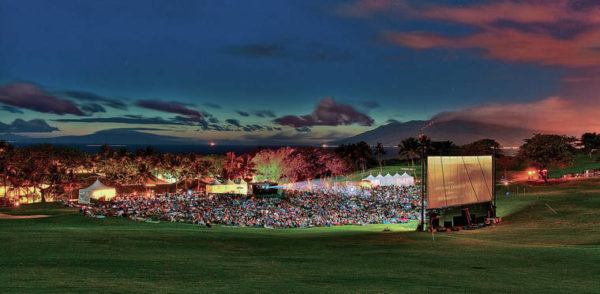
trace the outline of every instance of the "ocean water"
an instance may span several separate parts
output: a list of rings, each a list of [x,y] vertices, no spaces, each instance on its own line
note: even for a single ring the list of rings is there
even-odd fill
[[[143,145],[109,145],[111,148],[116,149],[125,148],[130,151],[134,151],[138,149],[143,149],[147,147],[151,147],[161,152],[176,153],[214,154],[224,154],[228,152],[234,152],[238,154],[246,153],[266,148],[275,149],[283,146],[271,146],[237,145],[220,145],[212,146],[199,144],[195,145]],[[102,145],[76,144],[51,144],[57,146],[65,146],[75,148],[88,153],[95,153],[99,151]],[[36,145],[36,144],[15,143],[13,145],[18,147]]]

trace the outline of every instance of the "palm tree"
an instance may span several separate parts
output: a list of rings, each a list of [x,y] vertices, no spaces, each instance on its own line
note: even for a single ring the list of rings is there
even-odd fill
[[[198,156],[199,157],[194,157],[192,162],[191,164],[191,168],[190,170],[194,172],[197,182],[197,191],[201,190],[200,189],[200,183],[203,176],[207,176],[212,168],[214,166],[212,161]]]
[[[137,166],[137,173],[136,177],[137,177],[139,183],[146,185],[149,181],[153,179],[152,168],[148,164],[144,162],[140,162]]]
[[[54,195],[54,196],[61,192],[63,183],[67,181],[68,174],[65,167],[63,166],[61,162],[57,160],[53,160],[48,166],[47,168],[42,169],[43,171],[42,177],[43,181],[47,186],[46,188],[40,190],[42,197],[42,202],[45,202],[47,193]]]
[[[382,156],[386,154],[386,152],[381,142],[378,142],[376,146],[375,147],[375,154],[377,158],[380,168],[380,173],[383,173],[382,166]]]
[[[151,168],[156,181],[156,184],[158,184],[159,176],[164,169],[164,155],[161,153],[158,153],[158,152],[154,154],[146,157],[146,160],[148,164],[149,164]]]
[[[244,180],[248,182],[250,182],[256,171],[255,167],[255,163],[253,162],[253,158],[250,154],[246,154],[239,157],[238,158],[239,176]]]
[[[405,160],[410,160],[412,169],[414,169],[414,160],[421,157],[421,151],[422,146],[418,139],[413,137],[409,137],[409,138],[402,140],[400,144],[398,145],[399,149],[399,155],[400,159]]]
[[[228,152],[227,154],[226,152],[226,157],[223,163],[222,173],[223,179],[230,180],[237,177],[239,173],[239,168],[237,156],[232,152]]]
[[[184,164],[182,156],[181,156],[177,154],[168,154],[165,158],[165,164],[171,175],[171,176],[175,178],[175,191],[177,194],[178,187],[178,183],[181,178],[181,174],[183,170],[183,164]]]
[[[369,144],[363,141],[350,145],[351,153],[352,158],[355,160],[362,171],[364,173],[367,167],[367,164],[373,160],[373,154],[371,148]]]

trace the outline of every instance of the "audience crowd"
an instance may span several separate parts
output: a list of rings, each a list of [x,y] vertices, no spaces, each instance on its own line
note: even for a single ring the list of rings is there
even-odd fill
[[[354,189],[346,191],[340,188],[315,191],[286,191],[284,198],[264,198],[233,195],[160,195],[155,197],[137,196],[117,197],[110,201],[82,207],[82,211],[88,216],[106,216],[125,217],[142,221],[164,221],[192,223],[209,226],[215,224],[234,226],[264,227],[271,228],[288,228],[322,226],[381,224],[401,223],[419,219],[420,215],[419,189],[415,187],[378,187],[370,189]]]

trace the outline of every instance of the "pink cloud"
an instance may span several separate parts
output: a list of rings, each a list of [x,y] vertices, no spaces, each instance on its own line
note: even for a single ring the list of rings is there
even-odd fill
[[[348,12],[344,15],[367,17],[380,13],[391,15],[390,11],[398,12],[392,15],[401,17],[441,21],[469,25],[478,30],[474,33],[458,37],[450,37],[427,32],[388,32],[383,34],[384,39],[394,44],[418,50],[441,48],[461,50],[466,49],[479,49],[486,57],[499,60],[576,68],[593,67],[600,66],[600,5],[594,4],[582,7],[579,1],[543,1],[539,0],[519,1],[493,1],[475,5],[461,6],[427,5],[416,2],[410,5],[403,1],[373,1],[363,0],[343,5],[341,10]],[[558,32],[568,35],[558,37]]]
[[[558,97],[550,97],[540,100],[531,102],[519,103],[493,104],[472,107],[457,111],[445,112],[438,114],[432,118],[434,122],[440,122],[454,120],[461,120],[482,122],[492,124],[523,128],[528,128],[534,130],[575,135],[579,135],[588,131],[600,131],[600,105],[600,98],[590,99],[570,99]]]
[[[373,17],[379,14],[400,14],[405,17],[432,19],[450,22],[482,26],[490,25],[499,21],[507,21],[524,24],[550,24],[565,21],[572,21],[589,24],[600,24],[600,6],[591,3],[583,8],[580,1],[566,0],[537,0],[515,1],[490,1],[483,4],[447,6],[443,5],[433,5],[418,1],[409,2],[404,0],[358,0],[340,5],[336,11],[341,15],[351,17]]]
[[[392,43],[419,50],[436,48],[459,49],[481,49],[486,57],[515,62],[525,62],[568,67],[583,67],[600,66],[600,28],[582,33],[571,39],[562,39],[546,34],[524,32],[511,28],[494,28],[483,32],[457,38],[450,38],[430,33],[419,32],[399,33],[386,33],[385,38]]]
[[[598,94],[600,87],[600,3],[563,0],[490,1],[480,4],[447,6],[414,1],[410,2],[400,1],[401,5],[396,6],[391,2],[377,2],[363,0],[346,5],[347,16],[362,17],[401,17],[405,19],[431,20],[470,26],[475,31],[462,36],[446,36],[425,31],[399,32],[383,32],[382,37],[390,43],[417,50],[425,50],[438,48],[452,50],[477,50],[487,58],[511,62],[526,63],[563,67],[568,70],[562,80],[561,95],[531,102],[482,105],[456,111],[441,113],[434,117],[435,122],[457,119],[517,127],[524,127],[529,129],[578,135],[586,131],[600,131],[600,98]]]
[[[561,95],[569,97],[575,97],[579,98],[594,97],[600,93],[600,67],[595,68],[580,69],[567,72],[561,80]]]
[[[452,40],[443,36],[427,32],[420,32],[402,33],[388,32],[384,34],[385,39],[393,43],[404,46],[414,49],[430,49],[440,47],[444,47],[448,48],[455,47],[452,44]]]
[[[574,20],[579,22],[594,23],[598,21],[598,18],[592,15],[595,9],[583,11],[577,11],[572,9],[567,1],[523,1],[519,2],[511,1],[496,1],[478,5],[454,7],[446,6],[432,6],[419,12],[420,17],[481,26],[500,21],[508,21],[525,24],[542,23],[554,23],[559,21]]]

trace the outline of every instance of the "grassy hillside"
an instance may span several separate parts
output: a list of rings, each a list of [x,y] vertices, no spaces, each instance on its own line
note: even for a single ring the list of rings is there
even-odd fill
[[[369,169],[364,172],[361,171],[355,172],[348,176],[340,178],[340,180],[346,180],[357,181],[366,177],[370,174],[375,176],[381,172],[384,175],[388,173],[393,174],[397,172],[401,174],[405,171],[419,179],[421,168],[420,163],[417,159],[413,168],[410,164],[396,162],[383,166],[383,168],[375,167]],[[600,169],[600,162],[596,156],[590,158],[588,155],[579,154],[575,158],[574,162],[570,165],[564,168],[551,168],[548,175],[552,178],[559,178],[566,174],[573,173],[580,173],[586,170]]]
[[[382,226],[276,230],[216,227],[209,229],[186,224],[161,223],[157,224],[139,223],[121,219],[97,219],[85,218],[71,211],[50,206],[36,205],[3,212],[22,214],[52,214],[50,218],[25,220],[0,220],[0,283],[3,293],[63,292],[228,292],[441,292],[536,292],[540,293],[599,292],[600,288],[597,276],[600,271],[600,195],[597,188],[600,183],[587,181],[540,187],[529,187],[526,195],[499,198],[499,211],[506,220],[500,225],[480,230],[436,235],[414,232],[410,226],[392,226],[392,232],[382,232]]]
[[[573,164],[565,168],[551,169],[549,171],[549,176],[555,178],[561,177],[566,174],[573,173],[581,173],[585,171],[585,170],[600,169],[600,162],[596,156],[591,157],[587,155],[582,155],[580,154],[575,157]]]

